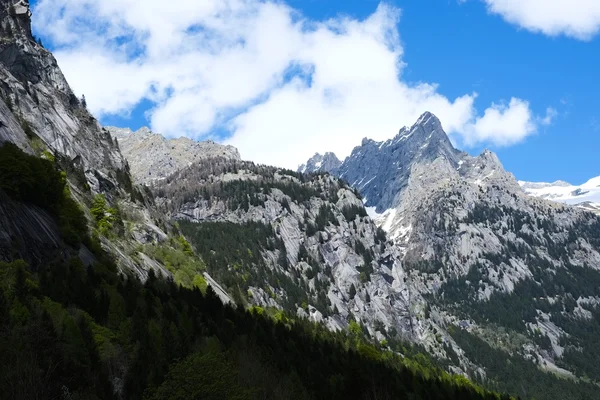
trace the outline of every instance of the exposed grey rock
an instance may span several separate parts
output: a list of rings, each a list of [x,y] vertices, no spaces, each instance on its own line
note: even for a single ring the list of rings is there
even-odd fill
[[[411,128],[403,128],[395,138],[381,143],[365,139],[340,166],[330,172],[345,179],[361,192],[374,220],[387,231],[400,253],[402,268],[411,289],[424,296],[434,295],[443,300],[449,284],[465,281],[467,275],[477,277],[477,282],[466,281],[461,291],[461,302],[473,301],[485,303],[496,293],[514,293],[522,282],[534,281],[542,285],[554,285],[538,268],[544,264],[544,273],[556,273],[578,267],[600,270],[599,220],[591,214],[564,205],[530,197],[523,192],[522,186],[530,193],[543,193],[553,190],[575,198],[592,194],[598,189],[600,181],[593,179],[581,187],[586,190],[574,192],[568,184],[519,184],[512,174],[505,171],[496,155],[486,150],[476,158],[454,149],[435,116],[426,112]],[[561,330],[569,327],[558,327],[548,314],[540,314],[527,326],[539,328],[541,333],[549,338],[552,349],[542,349],[531,341],[518,350],[526,357],[532,356],[545,368],[560,372],[554,361],[564,353],[557,344]],[[459,322],[453,317],[454,304],[448,304],[448,310],[440,309],[435,320],[428,322],[443,326]],[[562,303],[581,294],[572,286],[572,291],[554,300]],[[585,309],[578,308],[574,317],[585,318]],[[472,320],[468,327],[475,333],[481,329]],[[588,203],[586,208],[593,210],[595,205]]]
[[[365,200],[365,204],[370,207],[375,207],[378,212],[382,212],[398,204],[401,193],[408,184],[412,167],[416,162],[432,161],[441,156],[445,157],[455,169],[465,153],[455,150],[442,128],[440,121],[432,113],[424,113],[411,128],[402,128],[394,138],[383,142],[378,142],[365,138],[359,146],[355,148],[339,167],[324,170],[342,178],[360,191]]]
[[[316,153],[313,157],[308,160],[306,164],[302,164],[298,169],[298,172],[305,173],[328,172],[335,170],[341,166],[341,162],[333,152],[327,152],[323,155]]]
[[[335,178],[327,175],[316,175],[303,182],[271,167],[261,167],[229,160],[207,160],[191,166],[160,182],[154,187],[159,207],[175,219],[185,219],[199,224],[218,221],[240,224],[251,221],[270,225],[277,240],[282,241],[287,259],[287,266],[280,263],[280,250],[264,250],[262,256],[269,270],[285,275],[294,283],[299,277],[298,287],[306,286],[313,291],[305,310],[297,303],[287,310],[316,322],[322,322],[331,329],[338,330],[346,328],[350,319],[354,318],[364,324],[374,337],[383,338],[381,330],[395,333],[435,348],[439,347],[431,333],[430,322],[423,319],[426,304],[421,295],[410,286],[406,279],[406,272],[399,261],[400,253],[396,247],[377,238],[377,226],[366,214],[362,202],[355,193]],[[257,192],[248,191],[247,195],[259,197],[259,204],[248,204],[247,209],[239,205],[231,206],[230,200],[202,195],[222,186],[222,182],[256,182]],[[289,295],[283,287],[264,282],[262,287],[250,287],[248,301],[262,307],[283,308]],[[321,193],[299,203],[276,187],[265,191],[264,187],[270,181],[272,185],[292,184]],[[307,226],[316,224],[316,219],[322,207],[330,207],[335,223],[329,221],[320,232],[308,234]],[[370,274],[364,273],[365,257],[357,252],[361,247],[372,254],[373,261],[369,262]],[[362,209],[363,215],[349,221],[343,212],[351,207]],[[313,260],[323,260],[316,264],[298,258],[302,245]],[[317,304],[317,298],[324,294],[328,304]],[[352,294],[351,286],[357,293]]]
[[[229,304],[234,302],[232,300],[227,293],[209,274],[205,272],[203,275],[208,284],[215,292],[220,299],[224,304]]]
[[[31,32],[29,4],[24,1],[0,0],[0,24],[3,28],[0,34],[0,143],[11,142],[29,154],[44,156],[50,152],[62,169],[67,170],[69,188],[75,200],[86,210],[95,194],[104,193],[111,205],[119,205],[126,217],[131,217],[131,234],[117,241],[101,239],[103,247],[111,253],[124,273],[134,272],[144,281],[149,268],[159,270],[157,265],[135,255],[134,248],[143,242],[164,240],[167,235],[156,226],[159,217],[153,211],[148,197],[132,184],[128,165],[121,153],[117,142],[93,117],[71,90],[53,55],[34,40]],[[10,260],[17,256],[33,263],[49,259],[52,252],[65,249],[53,217],[38,208],[13,202],[0,192],[0,260]],[[93,265],[94,259],[83,246],[78,252],[85,265]],[[9,12],[9,5],[15,5],[13,16]]]
[[[0,140],[16,143],[23,149],[31,151],[31,140],[21,127],[27,123],[36,137],[51,151],[65,156],[79,164],[85,170],[99,170],[110,176],[116,171],[124,169],[125,163],[116,145],[110,136],[85,109],[73,94],[59,68],[53,55],[35,42],[31,34],[29,17],[27,13],[10,16],[4,6],[0,8],[0,18],[3,24],[10,24],[13,35],[0,37],[0,78],[2,82],[0,89],[1,94],[6,103],[12,106],[12,111],[3,104],[0,108],[0,120],[3,126],[0,130]]]
[[[211,141],[197,142],[191,139],[184,137],[176,139],[166,139],[162,135],[151,132],[147,127],[134,132],[126,128],[106,127],[107,131],[117,138],[121,150],[129,162],[132,174],[137,182],[147,184],[163,179],[177,171],[203,159],[219,157],[236,160],[241,159],[238,150],[232,146],[224,146]]]
[[[57,252],[63,245],[58,227],[55,221],[46,211],[34,206],[21,204],[13,201],[0,190],[0,261],[15,258],[20,258],[37,266],[46,259]]]

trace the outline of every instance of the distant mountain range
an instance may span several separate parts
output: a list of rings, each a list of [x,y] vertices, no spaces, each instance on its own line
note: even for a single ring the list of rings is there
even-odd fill
[[[519,181],[520,185],[529,195],[555,201],[578,206],[593,212],[600,213],[600,176],[591,179],[585,183],[578,186],[562,181],[558,181],[551,183],[542,183]]]

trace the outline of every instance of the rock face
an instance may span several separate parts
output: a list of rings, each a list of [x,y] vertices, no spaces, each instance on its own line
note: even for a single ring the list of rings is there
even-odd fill
[[[110,205],[119,207],[125,218],[131,218],[129,236],[112,242],[101,237],[102,244],[114,257],[124,273],[134,272],[143,280],[147,275],[148,265],[132,251],[142,239],[163,240],[167,236],[157,225],[160,219],[151,208],[151,200],[146,193],[133,185],[127,163],[121,153],[116,139],[97,122],[71,90],[52,54],[35,41],[31,33],[29,4],[23,1],[0,0],[0,69],[0,143],[11,142],[27,153],[56,160],[57,166],[65,172],[71,194],[86,213],[95,195],[104,194]],[[17,255],[31,263],[47,261],[56,251],[67,255],[54,219],[40,208],[11,201],[4,193],[0,193],[0,260],[9,260]],[[89,260],[87,249],[81,248],[82,259]]]
[[[261,259],[245,269],[243,257],[226,265],[219,264],[208,271],[222,282],[230,282],[229,291],[240,289],[245,300],[260,306],[276,307],[323,323],[332,329],[345,329],[353,319],[363,324],[373,336],[383,341],[391,331],[423,343],[436,343],[427,339],[432,322],[423,320],[424,301],[420,295],[412,292],[399,259],[398,249],[385,239],[385,234],[374,224],[354,191],[337,179],[327,175],[293,175],[273,167],[257,166],[251,163],[220,159],[209,159],[193,165],[156,184],[154,188],[157,204],[166,214],[179,221],[187,237],[198,246],[212,246],[205,241],[221,235],[221,229],[227,229],[230,235],[236,235],[237,229],[249,223],[259,224],[268,244],[260,247]],[[194,241],[195,232],[211,228],[203,242]],[[239,235],[250,242],[241,249],[246,252],[258,238]],[[211,251],[206,250],[206,258],[210,258]]]
[[[171,236],[179,228],[202,255],[208,271],[198,267],[187,280],[213,285],[223,300],[284,309],[337,330],[356,322],[378,340],[410,339],[460,371],[477,371],[478,377],[492,371],[479,369],[453,331],[463,329],[496,347],[504,346],[512,353],[537,361],[543,367],[600,381],[596,364],[600,294],[600,218],[588,212],[527,195],[491,151],[474,157],[453,148],[436,117],[427,112],[411,128],[403,128],[395,138],[380,143],[365,139],[342,164],[333,154],[316,155],[301,169],[309,175],[239,161],[238,150],[209,143],[196,143],[187,139],[167,140],[145,129],[135,132],[113,128],[103,129],[73,94],[50,53],[33,41],[27,7],[9,15],[9,1],[0,0],[0,23],[5,27],[0,38],[0,142],[11,141],[30,154],[54,156],[66,175],[72,195],[87,213],[95,195],[101,194],[123,215],[123,230],[117,235],[103,235],[98,239],[123,271],[145,280],[151,270],[164,277],[178,276],[159,261],[163,245],[185,258],[184,238]],[[13,201],[0,192],[0,260],[11,260],[15,251],[41,261],[47,248],[76,252],[87,266],[93,264],[93,255],[83,247],[69,250],[61,243],[54,218],[38,208]],[[133,184],[128,164],[139,182],[153,183],[154,196]],[[548,189],[543,186],[524,185],[528,191]],[[170,221],[177,221],[179,227],[170,229]],[[129,161],[122,158],[121,145]]]
[[[125,161],[118,150],[117,144],[80,103],[69,87],[52,54],[35,42],[31,34],[29,12],[10,15],[9,10],[10,1],[0,1],[0,21],[6,26],[0,39],[0,94],[4,100],[0,106],[0,141],[11,141],[30,153],[43,147],[65,157],[83,171],[91,184],[99,185],[98,180],[107,180],[115,186],[117,171],[124,171],[127,167]],[[25,7],[27,3],[21,2],[18,9]]]
[[[37,207],[18,203],[13,201],[0,190],[0,260],[8,260],[15,254],[20,254],[28,263],[37,264],[44,260],[44,256],[56,252],[63,244],[56,223],[48,213]]]
[[[360,145],[354,149],[349,157],[337,167],[329,168],[324,163],[316,170],[329,172],[344,179],[360,191],[365,198],[367,207],[375,207],[378,212],[382,212],[398,204],[401,194],[408,184],[413,165],[419,162],[433,161],[440,156],[444,157],[455,169],[459,162],[466,154],[454,149],[443,129],[439,120],[432,113],[425,113],[420,118],[411,128],[402,128],[394,138],[383,142],[378,142],[365,138]]]
[[[341,162],[333,152],[327,152],[323,155],[316,153],[313,157],[308,160],[306,164],[301,165],[298,169],[298,172],[303,173],[329,172],[335,170],[341,166]]]
[[[153,133],[147,128],[142,128],[134,133],[129,129],[106,127],[107,131],[117,138],[121,150],[131,165],[131,172],[135,180],[140,183],[147,184],[163,179],[177,171],[203,159],[220,157],[239,161],[240,157],[238,150],[234,147],[221,145],[211,141],[197,142],[185,137],[177,139],[166,139],[162,135]]]
[[[393,139],[383,142],[364,140],[341,165],[329,171],[345,179],[361,192],[374,220],[386,230],[400,252],[404,270],[414,290],[430,300],[430,305],[437,310],[441,325],[455,325],[457,318],[468,318],[471,331],[483,335],[493,331],[494,324],[529,338],[529,342],[517,346],[517,351],[527,358],[542,360],[544,368],[554,369],[558,363],[568,370],[577,370],[579,366],[564,360],[581,350],[578,345],[586,341],[572,330],[583,314],[570,311],[547,314],[547,305],[569,311],[571,299],[587,299],[590,280],[600,284],[600,218],[580,210],[526,195],[513,176],[505,171],[495,154],[486,151],[476,158],[453,148],[436,117],[427,112],[409,129],[405,128]],[[526,191],[546,191],[547,185],[524,184]],[[542,346],[531,331],[540,332],[552,345]],[[552,185],[577,197],[586,193],[572,191],[568,185]],[[508,305],[525,313],[522,318],[511,319],[512,309],[504,309]],[[543,288],[537,304],[522,300],[536,295],[537,287]],[[600,292],[595,291],[591,301],[600,301]],[[557,287],[564,278],[572,283]],[[593,348],[593,342],[587,341],[583,348]],[[596,188],[592,180],[589,190]]]

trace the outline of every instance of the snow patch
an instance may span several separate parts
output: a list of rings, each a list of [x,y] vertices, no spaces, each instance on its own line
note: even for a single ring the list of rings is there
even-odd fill
[[[360,186],[360,182],[359,184],[361,189],[365,187],[377,177],[375,175],[374,177],[370,179],[370,180],[365,183],[361,185]],[[362,180],[361,181],[362,183]]]
[[[553,183],[537,182],[532,182],[518,181],[525,192],[531,196],[538,197],[572,205],[578,205],[586,203],[591,203],[593,207],[600,202],[600,176],[588,180],[583,184],[578,186],[562,181],[558,181]]]

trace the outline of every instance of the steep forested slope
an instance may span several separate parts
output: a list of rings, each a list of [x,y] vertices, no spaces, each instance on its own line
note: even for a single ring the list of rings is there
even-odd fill
[[[63,206],[69,195],[64,177],[53,162],[28,156],[10,144],[4,144],[0,150],[25,169],[34,168],[39,174],[18,176],[6,167],[0,168],[0,189],[13,202],[41,208],[59,223],[65,215],[71,216],[70,226],[78,227],[79,238],[90,247],[94,261],[84,266],[77,243],[63,244],[60,258],[40,261],[34,269],[22,260],[0,263],[0,399],[105,399],[116,398],[139,399],[282,399],[349,398],[372,399],[403,397],[453,399],[499,399],[497,395],[483,391],[462,378],[451,377],[417,357],[413,361],[381,350],[366,342],[358,324],[347,333],[333,334],[318,325],[291,318],[281,311],[270,318],[262,308],[247,310],[224,305],[211,289],[187,289],[170,280],[158,279],[151,270],[145,283],[141,283],[134,272],[120,274],[111,256],[88,236],[84,214]],[[43,183],[48,187],[44,197],[33,199],[26,193]]]

